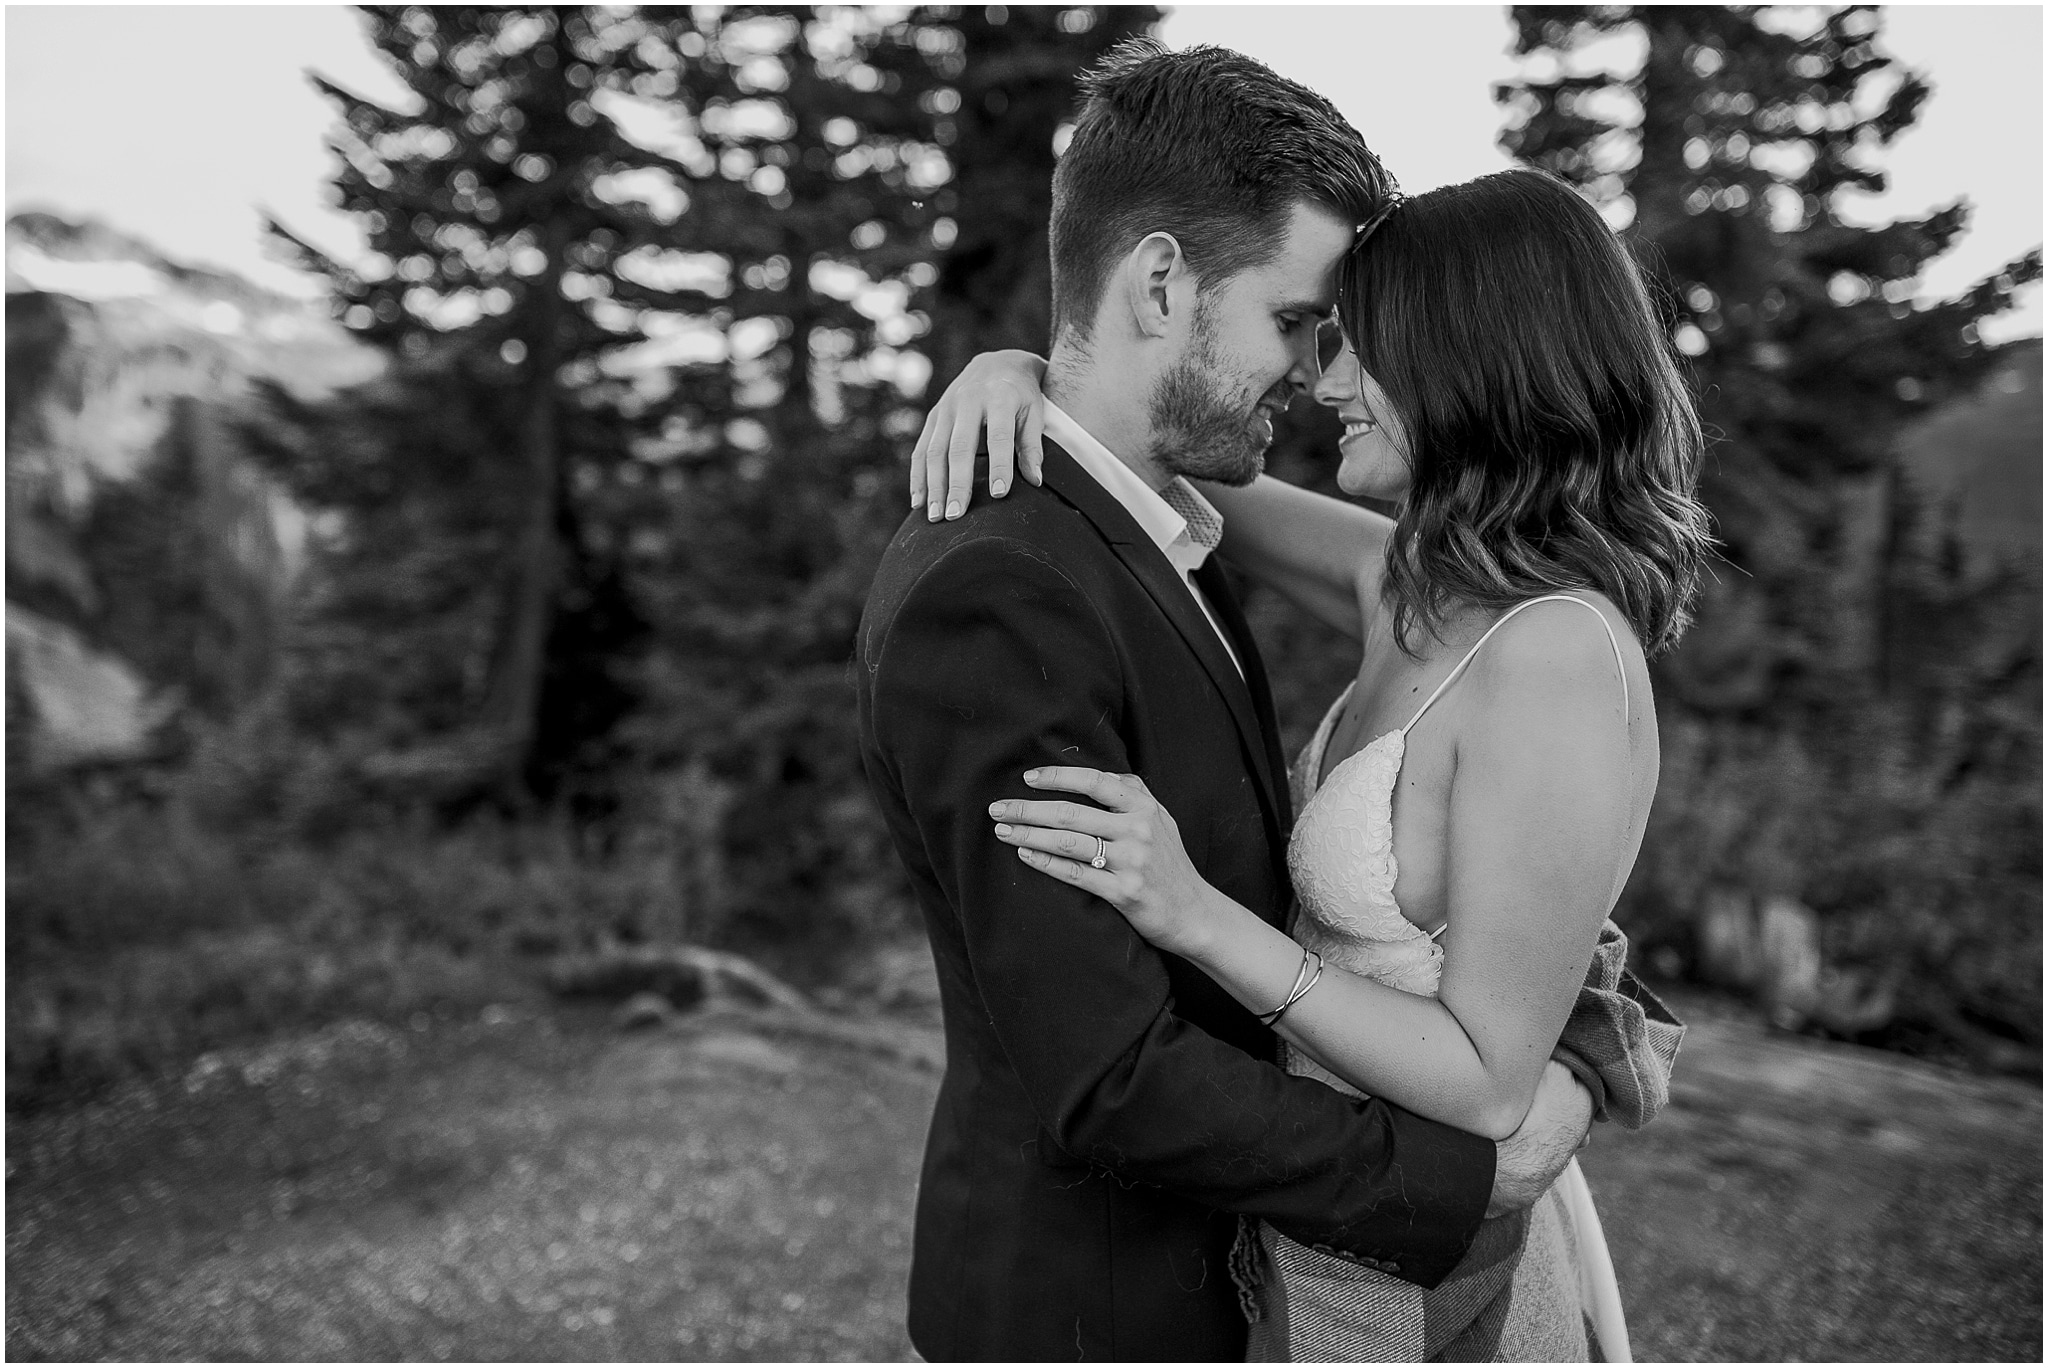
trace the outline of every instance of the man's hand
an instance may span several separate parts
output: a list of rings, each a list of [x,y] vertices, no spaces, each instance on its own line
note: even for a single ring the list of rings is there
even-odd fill
[[[1565,1066],[1553,1060],[1547,1064],[1530,1110],[1514,1134],[1498,1144],[1493,1192],[1486,1214],[1489,1219],[1529,1207],[1551,1186],[1589,1134],[1593,1111],[1593,1096]]]

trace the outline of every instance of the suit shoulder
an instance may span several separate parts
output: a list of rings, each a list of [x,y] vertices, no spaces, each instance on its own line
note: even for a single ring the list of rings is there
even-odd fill
[[[876,575],[861,628],[860,653],[871,670],[880,668],[885,657],[938,663],[932,652],[953,658],[968,641],[994,634],[1066,643],[1069,649],[1100,653],[1115,638],[1087,586],[1092,577],[1074,564],[1089,551],[1032,533],[1031,524],[1014,517],[932,524],[913,517],[899,532]],[[910,658],[895,648],[910,648]]]
[[[904,588],[935,572],[947,579],[973,574],[1021,558],[1041,560],[1053,574],[1063,579],[1089,561],[1112,555],[1084,516],[1054,495],[1024,484],[1003,500],[982,500],[956,521],[929,522],[920,512],[911,514],[897,531],[886,552],[876,582],[901,581]]]

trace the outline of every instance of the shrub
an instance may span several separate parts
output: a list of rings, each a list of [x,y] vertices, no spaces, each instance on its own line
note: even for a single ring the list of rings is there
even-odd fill
[[[51,815],[15,841],[9,864],[7,1063],[10,1104],[32,1106],[94,1089],[125,1075],[175,1065],[202,1050],[356,1017],[397,1025],[418,1013],[472,1012],[493,1001],[539,994],[537,966],[546,958],[614,942],[668,939],[688,923],[668,863],[635,855],[593,857],[564,826],[476,818],[452,830],[394,820],[323,845],[248,826],[226,829],[200,821],[186,797],[93,804],[75,796],[68,820]]]

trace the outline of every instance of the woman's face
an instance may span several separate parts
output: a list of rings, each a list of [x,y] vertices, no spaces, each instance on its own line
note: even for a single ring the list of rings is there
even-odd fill
[[[1345,425],[1339,444],[1342,461],[1336,480],[1345,494],[1399,502],[1409,490],[1411,472],[1406,431],[1382,388],[1363,368],[1347,339],[1313,388],[1315,401],[1334,410]]]

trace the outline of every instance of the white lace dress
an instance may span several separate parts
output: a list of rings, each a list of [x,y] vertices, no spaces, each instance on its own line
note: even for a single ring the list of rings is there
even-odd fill
[[[1441,1354],[1524,1360],[1585,1360],[1589,1321],[1609,1362],[1627,1359],[1627,1342],[1614,1275],[1583,1178],[1575,1161],[1529,1215],[1527,1229],[1495,1232],[1519,1242],[1510,1284],[1494,1298],[1475,1341],[1472,1300],[1455,1292],[1464,1265],[1434,1294],[1374,1268],[1299,1244],[1268,1225],[1261,1229],[1263,1277],[1279,1285],[1264,1297],[1266,1314],[1253,1325],[1249,1357],[1255,1361],[1419,1361]],[[1436,996],[1444,962],[1441,945],[1402,914],[1393,893],[1399,871],[1393,844],[1393,791],[1402,767],[1407,735],[1501,625],[1542,597],[1517,606],[1493,625],[1403,728],[1380,736],[1338,764],[1318,783],[1329,738],[1351,694],[1350,687],[1333,704],[1290,773],[1297,818],[1287,855],[1298,904],[1290,932],[1329,963],[1417,996]],[[1287,1068],[1354,1096],[1363,1095],[1298,1052],[1282,1048]],[[1553,597],[1599,611],[1584,599]]]

